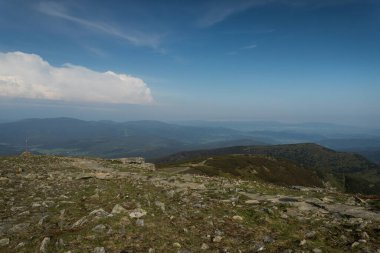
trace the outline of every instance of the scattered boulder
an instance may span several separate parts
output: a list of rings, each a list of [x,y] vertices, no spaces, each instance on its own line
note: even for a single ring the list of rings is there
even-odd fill
[[[50,252],[48,250],[48,244],[50,243],[50,239],[49,237],[45,237],[42,241],[40,247],[40,252],[42,253],[46,253]]]
[[[209,248],[209,247],[206,243],[202,243],[201,248],[203,250],[208,250]]]
[[[93,253],[106,253],[106,251],[104,247],[96,247],[93,251]]]
[[[136,221],[136,225],[142,227],[144,226],[144,219],[137,219]]]
[[[83,225],[88,222],[88,220],[87,216],[85,216],[83,217],[75,222],[75,223],[70,227],[74,229],[75,228],[81,227]]]
[[[165,212],[165,204],[159,201],[155,201],[155,205],[160,208],[162,212]]]
[[[135,218],[138,219],[146,215],[147,213],[146,211],[140,208],[136,208],[136,209],[130,212],[129,211],[129,215],[131,218]]]
[[[174,244],[173,242],[173,247],[177,248],[181,248],[181,244],[177,242],[175,242]]]
[[[14,233],[19,233],[24,231],[31,225],[28,223],[19,223],[21,224],[14,225],[9,231],[9,232]]]
[[[125,214],[129,212],[125,209],[125,208],[118,204],[116,204],[113,208],[111,214]]]
[[[316,232],[315,231],[311,231],[307,233],[306,232],[305,237],[307,239],[314,239],[316,236]]]
[[[10,241],[10,239],[8,238],[2,238],[4,239],[0,239],[0,247],[3,247],[9,245]]]
[[[245,203],[246,204],[259,204],[261,203],[257,200],[251,199],[250,200],[246,200]]]
[[[95,216],[100,218],[104,218],[109,216],[110,214],[102,209],[101,208],[99,209],[94,210],[88,214],[90,215],[88,216]]]
[[[97,233],[104,233],[106,229],[106,226],[102,224],[98,224],[100,225],[97,225],[91,230]]]
[[[217,235],[217,236],[214,237],[213,240],[214,243],[218,243],[222,241],[222,236]]]
[[[233,220],[238,221],[243,221],[243,217],[239,216],[240,215],[236,215],[232,217]]]

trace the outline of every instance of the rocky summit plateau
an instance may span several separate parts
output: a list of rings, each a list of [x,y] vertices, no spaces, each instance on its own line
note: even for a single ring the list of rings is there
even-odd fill
[[[157,168],[141,159],[112,160],[89,158],[77,158],[24,154],[20,156],[0,157],[0,252],[64,252],[68,253],[91,252],[95,253],[170,252],[180,253],[195,252],[280,252],[288,253],[305,252],[380,252],[380,217],[378,199],[374,196],[354,195],[322,187],[282,186],[258,180],[244,180],[240,178],[201,175],[176,168]]]

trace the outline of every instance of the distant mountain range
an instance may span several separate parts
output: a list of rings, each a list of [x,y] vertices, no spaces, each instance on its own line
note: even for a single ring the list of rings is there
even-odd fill
[[[313,142],[340,151],[357,152],[374,162],[380,163],[380,130],[317,123],[299,124],[285,124],[273,122],[212,122],[200,121],[169,123],[157,121],[131,121],[127,122],[99,121],[86,121],[69,118],[50,118],[46,119],[28,119],[14,122],[0,123],[0,155],[15,154],[22,152],[25,148],[25,140],[28,139],[28,145],[33,152],[77,156],[96,156],[108,158],[130,156],[142,156],[146,158],[157,158],[181,151],[201,149],[207,149],[234,146],[268,145]]]
[[[224,124],[208,124],[188,125],[168,123],[157,121],[134,121],[124,122],[100,121],[85,121],[68,118],[52,118],[48,119],[30,119],[0,124],[0,155],[7,155],[18,154],[26,149],[26,139],[28,150],[36,153],[65,155],[70,156],[90,156],[108,158],[136,156],[142,156],[150,160],[166,163],[177,162],[181,163],[188,159],[206,158],[212,156],[221,156],[238,154],[245,155],[261,155],[288,160],[282,163],[290,174],[305,173],[305,170],[314,171],[319,179],[346,191],[370,193],[380,192],[380,168],[375,162],[379,162],[380,137],[376,135],[376,130],[368,130],[359,135],[359,129],[346,127],[338,134],[338,126],[322,124],[287,125],[283,126],[273,123],[261,123],[257,125],[251,125],[247,123],[242,127],[227,128],[223,125],[233,127],[234,123]],[[247,159],[247,164],[257,160],[265,164],[269,171],[275,171],[276,165],[271,161],[256,157]],[[293,143],[310,142],[321,144],[327,147],[311,144],[279,145],[285,143]],[[228,157],[223,160],[229,163],[232,158]],[[332,149],[345,151],[350,153],[337,152]],[[267,175],[268,180],[278,180]],[[318,185],[315,179],[312,183]],[[373,161],[368,161],[364,156]]]
[[[310,180],[309,181],[304,178],[306,173],[302,172],[302,168],[315,172],[319,179],[324,181],[337,188],[349,192],[359,192],[369,194],[380,194],[380,166],[369,161],[360,155],[351,153],[339,152],[318,145],[309,143],[311,144],[294,144],[282,145],[260,146],[240,146],[214,149],[190,151],[181,152],[167,157],[155,160],[160,167],[179,166],[194,161],[201,160],[214,159],[224,162],[219,162],[216,166],[209,168],[208,173],[214,173],[217,169],[228,170],[233,174],[237,174],[236,170],[240,170],[240,174],[246,174],[248,167],[240,166],[236,166],[236,164],[244,164],[241,160],[242,156],[237,160],[233,161],[231,155],[249,155],[254,157],[243,157],[247,165],[255,157],[263,155],[287,161],[293,163],[298,167],[291,166],[292,170],[289,169],[289,164],[285,167],[283,162],[275,165],[271,161],[272,173],[277,173],[281,172],[280,167],[284,168],[296,177],[301,177],[301,182],[307,182],[311,184]],[[275,179],[266,175],[261,172],[258,177],[263,177],[270,181]],[[314,186],[318,180],[312,180]],[[284,175],[284,182],[291,180],[286,180]],[[202,171],[207,174],[207,170]],[[265,164],[262,160],[260,163]],[[310,179],[312,178],[309,174]]]
[[[259,145],[264,143],[253,139],[250,135],[240,131],[219,127],[205,127],[183,126],[156,121],[135,121],[120,123],[108,121],[85,121],[68,118],[56,118],[52,119],[30,119],[14,122],[0,124],[0,154],[12,154],[22,152],[25,148],[25,140],[27,139],[30,150],[40,153],[50,153],[66,155],[83,156],[118,157],[132,156],[157,157],[180,151],[201,148],[214,148],[241,144],[250,145]]]

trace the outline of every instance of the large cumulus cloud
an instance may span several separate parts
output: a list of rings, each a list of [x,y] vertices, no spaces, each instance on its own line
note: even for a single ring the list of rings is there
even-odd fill
[[[61,67],[52,66],[38,55],[19,52],[0,53],[0,96],[36,99],[61,100],[65,101],[88,102],[114,103],[123,104],[148,104],[153,102],[153,98],[150,90],[142,79],[124,74],[118,74],[111,71],[103,72],[97,72],[81,66],[66,64]]]

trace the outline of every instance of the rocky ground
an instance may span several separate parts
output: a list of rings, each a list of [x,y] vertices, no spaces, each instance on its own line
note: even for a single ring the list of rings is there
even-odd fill
[[[106,160],[23,155],[18,157],[5,157],[0,159],[0,252],[125,252],[304,252],[380,252],[380,214],[376,208],[376,202],[336,192],[330,192],[321,189],[297,188],[292,189],[259,182],[251,182],[218,177],[209,177],[186,174],[177,169],[152,170],[151,166],[142,164],[128,165]]]

